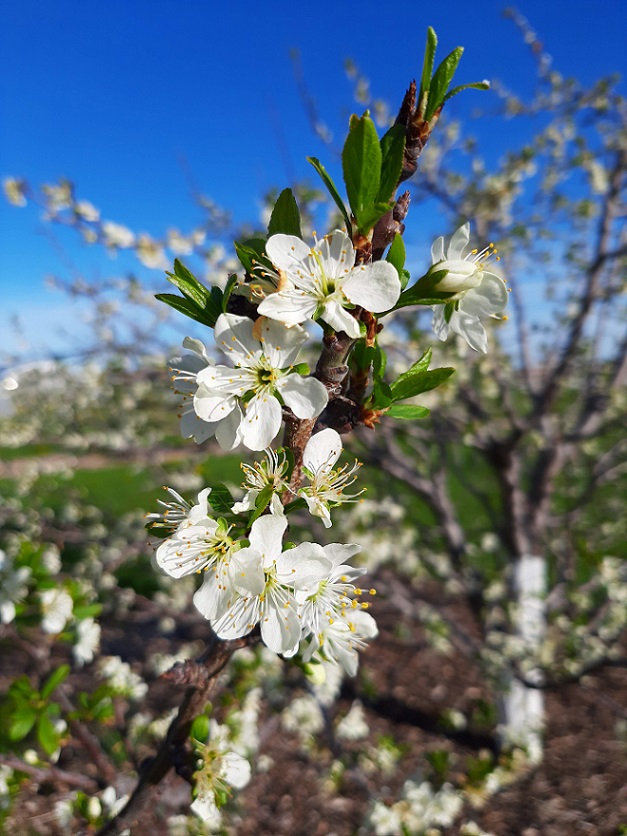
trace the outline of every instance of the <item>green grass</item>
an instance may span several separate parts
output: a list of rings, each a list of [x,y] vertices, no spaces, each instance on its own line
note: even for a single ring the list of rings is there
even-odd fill
[[[64,452],[63,446],[56,444],[35,443],[18,447],[0,447],[0,460],[7,461],[42,456]]]

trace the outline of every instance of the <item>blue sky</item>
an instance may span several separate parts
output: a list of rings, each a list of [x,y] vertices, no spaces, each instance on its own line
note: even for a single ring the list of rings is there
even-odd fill
[[[4,37],[0,58],[0,175],[23,176],[35,185],[67,176],[77,184],[78,195],[95,203],[104,217],[157,236],[170,226],[188,229],[202,217],[190,200],[186,169],[191,171],[200,188],[243,220],[257,217],[257,200],[264,189],[310,174],[305,156],[326,156],[326,148],[312,135],[294,79],[288,51],[297,47],[310,91],[317,101],[321,117],[340,135],[351,108],[351,87],[343,71],[343,59],[350,55],[372,82],[374,94],[398,102],[409,80],[419,74],[426,29],[431,24],[440,38],[439,59],[458,44],[466,47],[456,82],[498,78],[521,95],[532,89],[534,65],[512,22],[502,19],[502,0],[441,0],[437,3],[395,4],[372,2],[213,2],[209,0],[110,0],[106,3],[72,0],[3,0],[0,23]],[[15,209],[0,200],[0,236],[3,256],[0,263],[0,333],[8,333],[8,317],[19,312],[36,350],[54,342],[53,331],[60,323],[71,329],[76,319],[63,298],[44,289],[43,279],[47,273],[66,274],[73,262],[88,275],[116,271],[106,254],[63,237],[63,249],[46,233],[35,208]],[[624,71],[627,4],[622,0],[605,0],[601,3],[524,0],[518,6],[544,41],[557,69],[589,82],[606,73]],[[479,133],[483,151],[496,158],[508,148],[507,134]],[[450,107],[463,115],[488,94],[470,93],[451,101]]]

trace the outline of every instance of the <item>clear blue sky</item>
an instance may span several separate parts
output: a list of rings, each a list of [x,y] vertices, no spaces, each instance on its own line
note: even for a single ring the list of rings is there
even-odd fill
[[[78,195],[93,202],[106,218],[158,236],[169,226],[188,229],[201,219],[191,202],[181,159],[185,160],[202,190],[243,219],[256,217],[258,197],[264,189],[310,173],[304,156],[326,154],[323,145],[311,134],[293,76],[288,50],[299,48],[304,72],[323,119],[339,133],[351,106],[351,86],[344,76],[343,59],[350,55],[372,82],[374,94],[398,101],[408,82],[419,73],[426,28],[432,24],[440,38],[439,59],[457,44],[466,48],[456,82],[497,78],[522,95],[532,87],[534,65],[512,23],[502,18],[502,0],[440,0],[436,3],[342,2],[215,2],[211,0],[54,0],[3,0],[0,19],[3,40],[0,52],[0,175],[23,176],[35,185],[67,176],[77,184]],[[556,68],[585,82],[625,68],[627,4],[624,0],[553,2],[549,0],[522,0],[518,6],[544,41]],[[21,311],[28,332],[48,333],[56,322],[72,322],[65,300],[44,290],[42,279],[48,273],[62,274],[69,269],[32,208],[15,209],[0,199],[0,334],[6,333],[8,316]],[[103,251],[81,248],[77,241],[66,254],[88,273],[115,271]],[[508,147],[506,136],[480,135],[483,150],[497,156]],[[461,113],[487,94],[471,93],[450,102]]]

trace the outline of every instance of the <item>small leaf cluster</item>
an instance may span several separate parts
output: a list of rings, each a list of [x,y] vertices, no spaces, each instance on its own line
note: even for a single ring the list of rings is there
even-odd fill
[[[46,680],[39,690],[33,687],[28,677],[24,675],[15,680],[9,688],[1,709],[2,719],[1,724],[2,734],[12,744],[25,740],[34,730],[37,742],[48,757],[52,756],[60,746],[62,732],[58,730],[56,721],[60,718],[61,712],[60,705],[51,699],[53,692],[64,682],[70,671],[69,665],[60,665]]]

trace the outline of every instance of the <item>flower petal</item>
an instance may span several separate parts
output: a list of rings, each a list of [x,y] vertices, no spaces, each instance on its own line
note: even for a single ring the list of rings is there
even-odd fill
[[[266,244],[266,253],[274,265],[279,269],[286,272],[289,278],[290,273],[305,269],[310,253],[310,249],[305,242],[295,236],[280,233],[274,235],[269,238]]]
[[[471,348],[484,354],[487,354],[488,347],[486,331],[479,318],[465,313],[461,310],[455,312],[451,318],[450,327],[458,334],[463,337]]]
[[[214,330],[214,336],[216,344],[227,356],[231,356],[235,364],[249,367],[255,363],[261,355],[261,347],[259,342],[253,335],[253,323],[250,318],[224,313],[219,316],[216,322]]]
[[[278,609],[274,607],[268,607],[261,621],[261,634],[263,642],[274,652],[292,656],[300,641],[301,631],[300,621],[295,610],[296,603],[293,597],[290,602]]]
[[[315,250],[320,253],[324,272],[327,277],[335,279],[344,277],[350,273],[355,263],[355,250],[349,236],[341,230],[337,230],[316,243]]]
[[[396,268],[391,264],[385,261],[379,261],[372,264],[360,266],[354,269],[350,275],[342,284],[341,289],[351,303],[359,305],[370,311],[377,313],[386,311],[395,306],[401,292],[401,286]]]
[[[245,414],[240,425],[240,432],[243,443],[250,449],[254,451],[261,451],[268,447],[279,432],[281,427],[282,417],[282,410],[279,401],[273,396],[264,393],[260,393],[255,395],[247,405]]]
[[[355,318],[337,301],[332,299],[323,306],[321,317],[335,330],[339,332],[343,331],[351,338],[358,339],[361,334],[359,324]]]
[[[468,314],[479,317],[485,317],[502,312],[507,305],[508,299],[508,292],[505,283],[498,275],[484,271],[482,282],[478,287],[466,294],[460,303],[460,310]]]
[[[242,413],[238,404],[228,416],[218,423],[215,432],[216,439],[223,450],[231,450],[241,443],[241,438],[240,427],[242,419]]]
[[[337,461],[342,451],[343,447],[340,435],[337,431],[331,428],[327,428],[311,436],[305,447],[303,455],[303,466],[313,473],[317,472],[324,467],[325,471],[331,469]]]
[[[447,339],[449,332],[449,324],[445,318],[445,305],[437,305],[433,307],[432,329],[434,333],[441,341],[445,341]]]
[[[434,242],[431,248],[431,252],[432,264],[436,264],[441,261],[443,261],[445,257],[444,244],[444,237],[440,235]]]
[[[307,331],[297,325],[288,328],[284,323],[276,320],[264,318],[261,330],[261,342],[263,346],[263,352],[273,368],[283,369],[293,365],[301,348],[308,339]]]
[[[459,259],[463,258],[463,250],[468,246],[470,238],[470,224],[467,222],[460,227],[459,227],[451,237],[447,251],[446,259]]]
[[[328,403],[328,393],[326,387],[319,381],[312,377],[303,377],[297,374],[290,374],[279,381],[277,388],[284,400],[286,405],[291,408],[295,415],[300,419],[308,419],[319,415]]]
[[[270,294],[258,305],[258,312],[262,315],[279,321],[289,326],[298,324],[307,320],[314,314],[317,306],[317,300],[312,296],[304,291],[295,289]]]
[[[286,516],[272,515],[264,515],[255,521],[252,525],[249,538],[251,545],[262,557],[263,566],[269,567],[278,559],[282,551],[282,541],[288,524]]]

